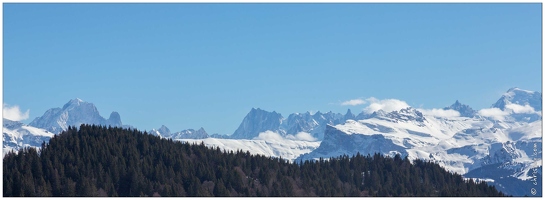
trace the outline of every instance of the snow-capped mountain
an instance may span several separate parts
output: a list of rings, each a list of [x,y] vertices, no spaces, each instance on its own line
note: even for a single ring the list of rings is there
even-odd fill
[[[165,136],[170,136],[171,134],[170,130],[164,125],[163,125],[158,129],[153,129],[147,133],[158,136],[162,138],[167,137]]]
[[[159,129],[153,129],[149,132],[150,134],[160,136],[161,138],[182,139],[202,139],[210,137],[206,131],[201,126],[201,128],[197,130],[191,129],[183,130],[179,132],[177,132],[171,133],[171,132],[166,126],[162,125]]]
[[[287,134],[292,135],[302,132],[310,133],[310,135],[320,140],[323,138],[324,131],[327,124],[338,124],[342,122],[344,117],[346,117],[341,114],[331,112],[324,113],[318,112],[311,114],[310,112],[302,113],[296,113],[290,114],[287,120],[283,121],[280,128]]]
[[[504,112],[509,113],[509,120],[530,122],[538,120],[541,120],[542,116],[542,102],[541,93],[537,92],[520,89],[515,87],[508,90],[496,103],[492,105],[492,108],[498,108]]]
[[[540,92],[525,90],[515,87],[510,89],[504,94],[502,96],[496,103],[491,106],[502,110],[506,110],[506,105],[513,104],[523,105],[528,105],[535,109],[535,111],[541,111],[542,109],[542,95]]]
[[[303,113],[293,113],[289,115],[287,119],[282,117],[282,115],[274,111],[270,112],[260,109],[256,109],[254,108],[246,115],[243,121],[235,132],[229,137],[235,139],[251,139],[258,136],[260,132],[271,131],[281,134],[282,136],[289,135],[295,135],[300,132],[310,133],[314,137],[320,140],[322,139],[326,124],[338,124],[342,122],[344,117],[342,114],[330,112],[325,113],[317,112],[313,114],[309,112]],[[350,115],[350,111],[346,114]]]
[[[541,177],[542,161],[542,126],[541,93],[515,88],[511,88],[490,108],[477,111],[457,101],[453,104],[442,109],[430,111],[408,107],[392,111],[377,110],[371,113],[363,111],[356,116],[350,109],[344,114],[330,112],[324,113],[294,113],[285,118],[279,113],[253,108],[245,117],[236,131],[231,136],[215,134],[209,136],[203,128],[197,130],[189,129],[173,133],[164,125],[147,133],[184,142],[197,143],[204,142],[207,146],[220,148],[229,151],[241,150],[263,155],[283,158],[294,161],[334,157],[346,154],[370,154],[379,153],[387,155],[401,154],[411,159],[421,159],[436,162],[446,169],[463,175],[467,178],[486,180],[504,192],[516,196],[533,195],[528,188],[532,187],[534,179],[541,185],[541,178],[535,179],[534,176]],[[3,137],[4,151],[29,146],[39,147],[43,141],[48,141],[55,134],[69,126],[79,126],[81,123],[130,127],[122,124],[118,112],[113,112],[108,119],[102,118],[94,105],[75,98],[60,108],[54,108],[47,111],[28,125],[4,119]],[[447,115],[453,110],[460,114]],[[540,186],[536,193],[541,194]]]
[[[3,155],[6,155],[10,150],[17,151],[22,148],[27,147],[32,147],[41,148],[41,144],[44,142],[48,142],[54,134],[46,130],[26,125],[20,122],[10,120],[3,118]]]
[[[45,129],[56,134],[64,130],[67,130],[68,126],[74,126],[78,127],[82,124],[89,124],[117,126],[119,127],[123,126],[121,120],[120,114],[116,112],[112,112],[109,119],[106,119],[101,116],[94,104],[86,102],[78,98],[71,100],[61,108],[53,108],[46,111],[43,116],[35,118],[29,125],[35,127]]]
[[[412,160],[417,159],[429,160],[437,163],[448,170],[461,174],[469,178],[478,178],[490,180],[501,190],[515,196],[532,195],[530,189],[522,191],[512,188],[517,185],[528,185],[528,181],[532,179],[531,171],[541,177],[542,145],[541,111],[530,106],[541,103],[540,93],[515,88],[510,90],[492,107],[503,110],[502,115],[508,115],[504,120],[481,116],[469,107],[458,102],[446,108],[460,112],[461,117],[442,117],[424,114],[416,109],[410,107],[387,113],[378,111],[362,120],[348,120],[342,124],[327,126],[324,138],[317,149],[309,153],[301,155],[296,161],[303,160],[334,157],[345,154],[352,155],[357,153],[366,154],[379,153],[392,156],[396,154],[407,156]],[[534,116],[533,120],[519,120],[517,110],[521,111],[530,110]],[[483,168],[487,171],[496,170],[494,177],[486,173],[479,173]]]

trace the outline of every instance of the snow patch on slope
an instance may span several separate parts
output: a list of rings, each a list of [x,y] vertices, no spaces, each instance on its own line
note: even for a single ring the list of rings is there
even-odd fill
[[[314,150],[320,145],[320,141],[308,141],[307,134],[300,136],[298,141],[293,138],[289,139],[281,136],[280,134],[270,131],[266,131],[259,134],[259,136],[251,140],[247,139],[222,139],[216,138],[194,139],[177,139],[177,141],[187,142],[193,144],[200,144],[202,141],[208,147],[214,148],[218,147],[223,150],[236,152],[237,150],[241,150],[244,152],[248,151],[252,154],[263,155],[273,157],[278,157],[292,161],[296,158],[305,153],[308,153]]]

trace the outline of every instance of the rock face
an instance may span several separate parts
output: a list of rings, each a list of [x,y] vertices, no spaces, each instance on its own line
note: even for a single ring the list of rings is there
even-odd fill
[[[67,130],[68,126],[74,126],[78,127],[82,124],[91,124],[122,127],[121,116],[116,112],[112,112],[109,119],[104,119],[99,113],[94,104],[86,102],[78,98],[71,100],[61,108],[53,108],[46,111],[43,116],[35,118],[29,125],[35,127],[45,129],[56,134],[64,130]]]
[[[111,126],[120,127],[122,127],[121,117],[120,117],[119,113],[114,111],[114,112],[111,113],[109,119],[107,120],[107,124]]]
[[[258,136],[260,132],[264,132],[268,130],[279,131],[284,135],[286,133],[281,131],[280,126],[284,119],[281,114],[274,112],[269,112],[259,109],[252,108],[252,109],[243,120],[241,124],[240,124],[238,128],[230,137],[234,139],[251,139]]]
[[[464,104],[461,104],[457,99],[456,102],[450,106],[448,107],[442,108],[445,110],[451,109],[459,112],[461,117],[473,117],[478,113],[469,106]]]
[[[352,110],[348,109],[346,115],[345,113],[343,121],[349,120],[353,120],[357,117],[350,111]]]
[[[283,136],[290,135],[295,135],[300,132],[310,133],[314,137],[320,140],[323,138],[324,131],[327,124],[332,125],[342,123],[344,116],[342,114],[330,112],[324,113],[319,112],[312,114],[310,112],[302,113],[291,113],[286,120],[282,115],[274,111],[270,112],[259,109],[252,109],[245,117],[243,121],[238,128],[230,137],[234,139],[252,139],[256,137],[261,133],[267,131],[272,131],[278,133]],[[348,116],[350,112],[348,111]]]

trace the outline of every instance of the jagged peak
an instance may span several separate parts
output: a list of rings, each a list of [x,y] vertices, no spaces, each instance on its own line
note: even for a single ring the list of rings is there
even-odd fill
[[[278,113],[275,111],[270,112],[260,108],[252,108],[250,111],[250,113],[257,112],[265,112],[274,113]]]
[[[170,133],[170,130],[164,125],[163,125],[157,130],[160,132],[166,133]]]
[[[453,104],[449,106],[444,108],[445,109],[453,109],[457,110],[455,109],[463,107],[468,107],[469,109],[469,106],[461,103],[459,100],[456,100],[454,104],[453,102]]]
[[[459,112],[461,117],[473,117],[476,115],[477,111],[473,110],[470,106],[460,103],[459,100],[455,100],[457,101],[453,104],[447,107],[443,108],[443,110],[454,110]]]
[[[270,114],[275,115],[279,115],[281,119],[282,118],[284,117],[279,113],[275,112],[277,111],[271,111],[273,112],[268,111],[258,108],[252,108],[250,112],[246,115],[246,118],[251,116],[258,115],[262,115],[269,116]]]
[[[344,118],[345,120],[350,119],[354,119],[356,116],[351,112],[351,108],[350,110],[349,108],[344,116]]]

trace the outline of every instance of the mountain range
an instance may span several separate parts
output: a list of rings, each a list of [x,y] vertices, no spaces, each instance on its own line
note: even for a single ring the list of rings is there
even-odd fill
[[[58,133],[64,130],[67,130],[68,126],[74,126],[78,127],[82,124],[97,124],[109,126],[122,126],[121,118],[118,112],[112,112],[108,119],[102,118],[94,104],[82,100],[78,98],[75,99],[71,100],[61,108],[53,108],[46,111],[43,116],[35,118],[29,125],[34,127],[46,129],[46,130],[54,133]]]
[[[189,129],[172,133],[165,125],[147,132],[151,134],[183,142],[202,143],[210,147],[219,147],[228,151],[240,149],[251,153],[284,158],[296,162],[346,155],[382,153],[391,156],[398,154],[406,156],[412,160],[419,159],[436,162],[446,169],[463,175],[467,178],[486,180],[505,193],[517,196],[541,196],[541,187],[534,187],[534,182],[541,186],[542,150],[542,116],[542,93],[512,87],[504,94],[490,108],[477,111],[458,101],[451,105],[435,111],[452,113],[448,115],[438,115],[423,109],[409,107],[389,112],[381,110],[370,113],[362,112],[355,116],[349,108],[345,114],[329,112],[325,113],[293,113],[284,118],[280,113],[267,111],[257,108],[252,108],[232,135],[209,134],[202,128],[197,130]],[[132,126],[123,125],[119,113],[113,111],[108,119],[101,117],[94,105],[79,99],[74,99],[65,104],[62,108],[51,108],[44,115],[35,119],[28,125],[4,119],[3,128],[4,155],[11,149],[16,150],[27,146],[39,148],[42,143],[69,126],[78,126],[82,124],[94,124],[132,128]],[[535,195],[531,189],[536,188]]]

